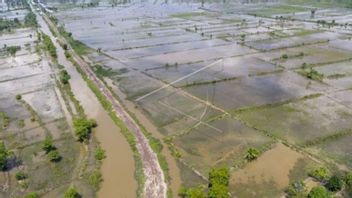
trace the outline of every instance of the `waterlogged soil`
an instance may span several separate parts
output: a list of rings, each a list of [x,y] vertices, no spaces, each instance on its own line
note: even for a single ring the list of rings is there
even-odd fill
[[[282,144],[277,144],[275,147],[261,155],[258,159],[248,164],[242,169],[232,174],[230,182],[235,195],[240,198],[253,197],[278,197],[282,192],[289,184],[290,180],[289,176],[290,172],[295,166],[296,163],[299,159],[305,157],[299,153],[294,151]],[[257,188],[253,188],[254,185]]]

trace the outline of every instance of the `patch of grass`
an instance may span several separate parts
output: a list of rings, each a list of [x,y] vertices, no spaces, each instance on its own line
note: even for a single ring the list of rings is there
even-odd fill
[[[184,12],[182,13],[172,14],[171,17],[174,17],[186,19],[192,19],[194,17],[198,17],[211,16],[211,14],[207,12]]]

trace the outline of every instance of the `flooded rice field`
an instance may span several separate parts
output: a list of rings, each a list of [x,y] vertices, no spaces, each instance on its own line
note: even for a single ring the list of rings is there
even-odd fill
[[[90,48],[83,56],[91,61],[93,69],[100,65],[104,71],[96,69],[96,73],[111,81],[111,86],[134,113],[145,116],[149,121],[142,121],[151,133],[169,147],[168,156],[173,155],[177,161],[178,166],[170,166],[173,173],[170,182],[174,197],[178,197],[175,189],[181,186],[192,187],[205,183],[209,172],[213,167],[222,166],[231,167],[230,191],[232,197],[281,197],[290,184],[301,180],[310,181],[308,172],[316,166],[343,167],[350,171],[350,150],[347,145],[350,138],[352,114],[350,96],[352,85],[352,56],[350,44],[352,29],[349,23],[352,19],[351,11],[347,9],[329,9],[318,7],[313,17],[310,6],[302,6],[272,3],[264,4],[207,3],[203,5],[195,2],[144,2],[106,6],[102,4],[96,7],[86,8],[74,7],[53,13],[60,23],[75,38]],[[253,161],[244,159],[250,148],[257,149],[261,155]],[[111,179],[107,179],[101,191],[114,186]],[[0,80],[6,82],[12,73],[8,71]],[[3,84],[5,90],[12,92],[11,85]],[[283,159],[280,167],[275,159]],[[110,197],[110,194],[103,193],[99,196]],[[31,70],[32,75],[38,75],[36,70]]]

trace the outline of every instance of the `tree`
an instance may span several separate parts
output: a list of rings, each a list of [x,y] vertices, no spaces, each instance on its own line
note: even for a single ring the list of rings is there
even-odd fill
[[[344,184],[344,181],[341,179],[342,178],[336,175],[332,176],[328,181],[327,180],[326,187],[329,191],[336,192],[341,190]]]
[[[313,187],[309,193],[308,196],[308,198],[331,198],[330,194],[329,193],[325,188],[321,186],[316,186],[318,187]]]
[[[93,120],[89,120],[85,118],[81,117],[73,120],[73,123],[76,135],[79,141],[82,142],[88,140],[90,136],[91,130],[94,127],[96,127],[96,122]]]
[[[43,141],[42,145],[42,149],[47,153],[56,149],[54,145],[53,146],[53,142],[51,138],[47,138]]]
[[[257,149],[253,148],[249,148],[247,151],[246,156],[245,154],[245,159],[249,160],[250,161],[257,159],[257,158],[259,155],[259,151]]]
[[[6,166],[6,162],[9,155],[9,151],[6,148],[4,143],[2,142],[0,142],[0,169],[3,170],[4,170]]]
[[[64,197],[65,198],[80,198],[81,196],[77,191],[75,187],[71,187],[65,192]]]
[[[48,159],[52,162],[57,162],[61,160],[61,157],[58,151],[56,150],[51,150],[47,155]]]

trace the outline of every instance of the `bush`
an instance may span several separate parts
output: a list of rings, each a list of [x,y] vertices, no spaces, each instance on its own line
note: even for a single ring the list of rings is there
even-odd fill
[[[33,192],[31,193],[30,193],[24,196],[24,198],[39,198],[39,195],[37,193]]]
[[[18,51],[22,48],[19,46],[9,46],[5,48],[7,49],[6,50],[11,56],[15,56],[17,52]]]
[[[60,73],[60,79],[61,83],[66,84],[68,84],[71,77],[66,70],[61,70]]]
[[[88,140],[90,136],[91,130],[94,127],[96,127],[96,121],[92,120],[89,120],[85,118],[81,117],[82,118],[77,118],[73,120],[73,124],[75,131],[75,133],[78,139],[78,141],[82,142]]]
[[[259,151],[257,149],[253,148],[249,148],[247,151],[246,156],[245,154],[245,159],[248,159],[246,160],[251,161],[257,159],[257,158],[259,155]]]
[[[283,59],[288,59],[288,55],[286,54],[284,54],[280,57]]]
[[[286,192],[287,192],[287,197],[290,198],[302,198],[307,196],[307,192],[305,184],[303,181],[297,181],[299,182],[295,182],[291,184],[290,184]]]
[[[309,175],[310,176],[320,181],[325,180],[328,178],[329,172],[327,168],[325,167],[320,167],[318,168],[317,168],[310,172]]]
[[[95,152],[95,158],[100,161],[106,158],[105,150],[100,147],[97,147],[96,151]]]
[[[323,187],[321,186],[317,186],[319,187],[313,187],[309,193],[308,196],[308,198],[331,198],[331,196],[327,190]]]
[[[71,187],[65,192],[64,197],[65,198],[81,198],[81,196],[77,191],[75,187]]]
[[[42,149],[47,153],[56,149],[54,145],[53,146],[53,142],[51,138],[47,138],[43,141],[42,145]]]
[[[335,175],[331,177],[326,184],[326,187],[329,191],[336,192],[341,190],[344,184],[344,181],[341,179],[342,178],[336,175]]]
[[[206,196],[204,192],[204,188],[201,186],[197,186],[199,187],[189,188],[181,188],[178,193],[178,196],[184,198],[206,198]]]
[[[15,178],[18,180],[23,180],[28,178],[28,176],[25,172],[21,171],[20,171],[15,174]]]
[[[96,189],[96,190],[99,189],[100,185],[103,180],[102,175],[99,171],[94,171],[89,175],[88,179],[88,183]]]
[[[19,94],[16,95],[16,100],[21,100],[22,98],[23,97]]]
[[[6,145],[2,142],[0,142],[0,169],[3,170],[4,170],[6,166],[6,162],[9,155],[9,153],[5,146]]]
[[[61,160],[61,157],[58,151],[57,150],[54,150],[50,151],[47,155],[48,159],[52,162],[57,162]]]

